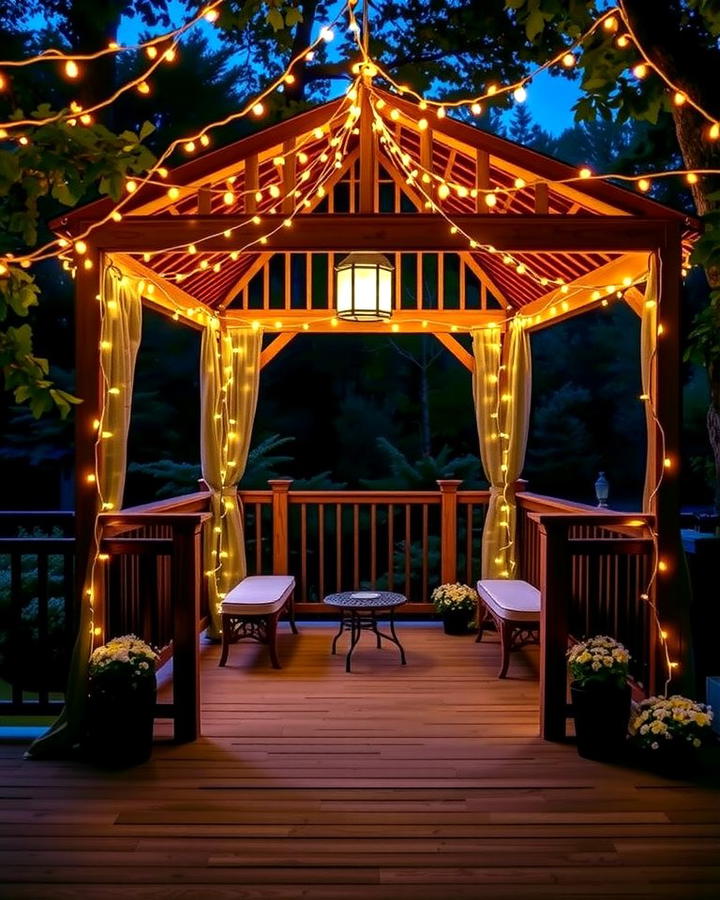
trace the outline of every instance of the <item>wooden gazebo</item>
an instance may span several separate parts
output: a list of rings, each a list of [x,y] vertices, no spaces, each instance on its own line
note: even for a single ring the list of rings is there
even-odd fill
[[[102,200],[66,215],[56,230],[78,249],[76,323],[77,392],[85,400],[76,413],[78,572],[97,552],[126,553],[120,542],[109,543],[122,521],[122,512],[100,508],[94,471],[99,427],[104,405],[102,370],[102,280],[108,264],[136,282],[144,303],[182,324],[226,330],[241,327],[266,335],[259,366],[271,361],[291,339],[308,332],[432,333],[473,373],[477,360],[455,339],[458,333],[491,328],[498,337],[499,363],[505,367],[511,322],[528,334],[609,302],[627,302],[644,320],[647,341],[648,471],[645,508],[638,519],[594,513],[592,537],[655,548],[648,588],[663,618],[672,625],[672,603],[678,571],[679,365],[679,303],[684,217],[639,194],[586,177],[567,165],[360,81],[346,95],[220,149],[209,151],[135,189],[119,215],[110,200]],[[543,733],[557,735],[566,713],[557,699],[564,687],[562,598],[555,589],[572,563],[566,546],[569,529],[591,512],[545,507],[540,555],[531,563],[546,592]],[[353,251],[382,252],[394,266],[394,305],[390,320],[348,322],[335,315],[335,264]],[[679,632],[671,630],[671,656],[680,654]],[[282,490],[271,499],[282,526]],[[288,565],[281,547],[273,557],[276,569]],[[98,538],[97,514],[111,530]],[[192,737],[197,719],[180,730]],[[649,616],[649,642],[658,636]],[[183,682],[192,697],[193,673]],[[529,577],[526,560],[518,571]]]

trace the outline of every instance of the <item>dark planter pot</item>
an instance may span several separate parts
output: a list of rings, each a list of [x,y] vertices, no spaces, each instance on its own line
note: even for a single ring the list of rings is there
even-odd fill
[[[449,635],[465,635],[468,633],[471,620],[473,615],[471,611],[456,611],[452,612],[446,612],[442,613],[444,632]]]
[[[88,704],[87,749],[90,759],[97,765],[114,768],[124,768],[140,764],[148,760],[152,753],[154,716],[156,699],[156,680],[154,675],[146,679],[136,690],[129,686],[113,686],[111,690],[104,690],[91,685]]]
[[[667,778],[678,779],[689,779],[695,776],[704,774],[706,767],[705,753],[700,748],[695,748],[687,742],[682,743],[670,741],[656,750],[633,748],[631,758],[633,763],[644,769]]]
[[[629,684],[619,687],[615,685],[596,683],[581,687],[574,681],[571,685],[571,692],[578,753],[584,758],[600,760],[609,760],[616,759],[622,755],[625,749],[631,704],[631,689]]]

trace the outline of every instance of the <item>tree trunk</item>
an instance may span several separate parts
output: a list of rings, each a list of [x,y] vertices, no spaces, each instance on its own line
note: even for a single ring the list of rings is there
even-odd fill
[[[116,40],[121,17],[128,4],[123,0],[75,0],[69,6],[67,13],[67,20],[72,49],[80,53],[92,53],[104,48],[111,42]],[[115,54],[109,54],[89,63],[80,63],[81,67],[85,69],[84,76],[78,83],[77,98],[84,108],[91,107],[111,94],[115,84]],[[106,126],[113,129],[113,106],[104,109],[98,116]],[[92,77],[88,70],[92,65]]]
[[[310,44],[312,31],[316,15],[318,0],[307,0],[299,6],[304,20],[296,26],[291,52],[291,58],[295,58],[299,54]],[[295,80],[292,84],[286,85],[285,90],[286,102],[304,102],[307,83],[307,73],[308,63],[304,57],[293,68],[292,72]]]

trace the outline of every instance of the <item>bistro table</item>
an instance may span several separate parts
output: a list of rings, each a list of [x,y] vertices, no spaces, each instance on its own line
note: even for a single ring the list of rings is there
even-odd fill
[[[401,665],[406,665],[405,653],[395,631],[394,618],[394,609],[406,603],[407,599],[404,595],[387,591],[356,591],[331,594],[323,598],[323,604],[340,610],[340,625],[332,643],[332,655],[336,653],[337,642],[344,631],[351,631],[351,643],[346,658],[346,671],[351,672],[351,656],[360,638],[361,630],[372,631],[376,636],[377,648],[381,648],[381,640],[384,639],[396,644],[400,651]],[[379,631],[377,617],[388,618],[390,634]]]

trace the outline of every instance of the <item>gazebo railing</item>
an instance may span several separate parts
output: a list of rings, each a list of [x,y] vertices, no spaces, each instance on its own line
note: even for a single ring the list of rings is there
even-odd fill
[[[436,491],[293,491],[289,480],[274,480],[267,490],[239,491],[245,526],[249,574],[291,573],[296,577],[298,613],[305,616],[322,612],[321,598],[327,593],[350,588],[388,588],[407,594],[406,615],[431,613],[430,592],[439,582],[460,580],[472,584],[479,576],[482,531],[490,495],[487,491],[462,491],[457,481],[440,481]],[[653,626],[640,595],[647,585],[652,559],[652,543],[645,524],[649,517],[609,512],[522,491],[518,492],[518,576],[543,589],[547,614],[542,652],[543,675],[554,704],[565,710],[564,652],[569,638],[605,632],[616,635],[632,651],[634,680],[645,691],[654,685]],[[201,492],[103,515],[102,551],[108,554],[104,590],[96,615],[105,635],[134,632],[161,648],[163,660],[172,656],[177,670],[178,632],[184,657],[196,674],[186,674],[185,690],[192,692],[197,671],[196,635],[207,623],[207,583],[204,574],[202,529],[208,527],[209,493]],[[11,562],[4,621],[18,623],[18,610],[37,600],[34,660],[47,645],[50,589],[43,574],[49,566],[40,560],[58,558],[63,569],[62,596],[68,610],[73,603],[71,516],[64,516],[64,536],[17,537],[18,516],[31,527],[26,513],[0,518],[6,536],[0,538],[0,550]],[[6,687],[0,706],[5,711],[27,713],[48,710],[60,699],[46,679],[33,694]],[[35,582],[28,559],[37,560]],[[192,731],[192,722],[181,726]]]
[[[465,580],[472,584],[479,571],[481,539],[489,491],[458,491],[459,481],[443,480],[438,482],[439,491],[292,491],[288,480],[273,480],[268,491],[241,491],[239,495],[243,509],[249,574],[259,574],[270,571],[293,573],[297,583],[296,603],[299,614],[322,611],[321,600],[328,593],[356,588],[398,590],[408,597],[407,613],[425,614],[431,611],[430,592],[441,581]]]

